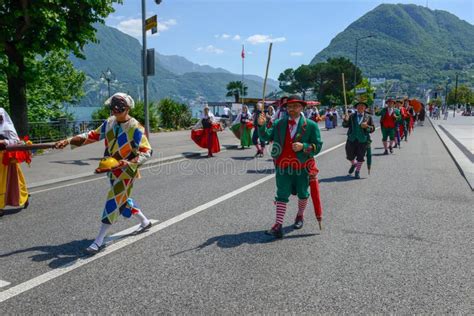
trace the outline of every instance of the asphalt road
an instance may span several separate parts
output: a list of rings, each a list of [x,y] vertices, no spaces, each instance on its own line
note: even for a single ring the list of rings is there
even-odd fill
[[[380,130],[374,134],[374,163],[370,177],[364,165],[361,181],[346,176],[348,166],[342,146],[316,158],[320,169],[321,194],[324,206],[324,231],[319,231],[311,207],[307,208],[305,227],[298,232],[290,228],[295,215],[296,198],[291,199],[285,222],[287,235],[277,242],[263,233],[274,221],[272,162],[267,159],[253,160],[254,150],[229,150],[212,159],[188,159],[142,171],[143,178],[136,182],[135,197],[147,216],[166,225],[138,240],[51,279],[37,277],[63,271],[84,259],[81,250],[88,245],[97,233],[101,211],[108,187],[105,180],[96,180],[34,194],[29,210],[4,216],[0,221],[0,280],[12,283],[0,289],[0,313],[98,313],[237,314],[262,313],[455,313],[470,314],[474,312],[472,297],[473,194],[432,128],[429,124],[416,129],[413,137],[391,156],[381,156]],[[344,130],[322,132],[325,151],[345,141]],[[119,232],[135,224],[134,220],[120,220],[111,233]],[[2,297],[16,289],[20,291],[3,302]],[[243,192],[235,191],[259,181],[262,182]],[[213,206],[195,209],[210,201],[215,201]],[[21,290],[33,283],[37,285],[28,290]],[[112,249],[126,239],[107,247]],[[182,213],[189,217],[176,220]]]

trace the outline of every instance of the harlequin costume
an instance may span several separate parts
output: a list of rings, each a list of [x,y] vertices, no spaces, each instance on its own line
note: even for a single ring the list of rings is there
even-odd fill
[[[315,155],[321,151],[322,143],[318,125],[314,122],[307,119],[300,113],[299,117],[292,119],[291,117],[285,118],[275,121],[272,127],[268,128],[264,125],[259,127],[260,137],[273,142],[271,154],[275,164],[276,182],[277,190],[275,199],[276,211],[276,220],[274,225],[267,233],[279,238],[283,237],[283,233],[282,226],[290,194],[297,195],[299,200],[298,205],[298,213],[295,220],[295,228],[298,229],[303,226],[303,218],[309,195],[310,175],[314,179],[318,172],[314,158]],[[287,102],[288,105],[295,103],[300,103],[304,109],[305,102],[296,97],[290,97]],[[295,152],[292,147],[294,143],[300,143],[304,146],[301,151]],[[318,193],[319,208],[320,207],[319,192]]]
[[[400,112],[396,109],[390,106],[391,105],[394,103],[392,99],[388,99],[386,102],[389,106],[385,107],[378,112],[375,112],[376,116],[381,116],[381,121],[380,119],[382,134],[382,139],[384,147],[384,154],[387,155],[389,148],[391,153],[393,152],[393,147],[395,142],[396,128],[396,123],[400,118]],[[390,140],[390,143],[387,141]]]
[[[29,195],[24,176],[20,166],[20,163],[24,162],[31,163],[31,153],[24,151],[18,151],[8,152],[1,149],[5,149],[0,147],[0,216],[3,216],[4,208],[8,206],[27,208],[29,204]],[[0,108],[0,115],[2,119],[0,122],[0,139],[4,143],[3,147],[20,143],[21,142],[11,119],[7,112],[2,108]]]
[[[370,134],[376,130],[371,116],[367,112],[360,113],[357,111],[352,113],[347,120],[343,120],[342,125],[343,127],[348,128],[347,136],[348,136],[345,147],[346,155],[347,160],[351,161],[351,166],[348,173],[351,174],[355,171],[355,178],[360,179],[360,171],[365,159],[364,159],[371,141]],[[360,102],[356,105],[363,105],[366,109],[368,105],[364,102]],[[366,128],[360,126],[364,123],[368,124]]]
[[[143,214],[137,204],[131,196],[134,182],[135,179],[140,178],[139,168],[152,154],[152,150],[142,125],[135,119],[131,117],[126,122],[118,122],[115,116],[111,116],[106,120],[95,130],[73,137],[69,142],[73,147],[82,146],[104,140],[105,148],[104,157],[112,157],[119,161],[127,161],[126,165],[120,168],[113,169],[107,173],[109,180],[110,186],[102,216],[102,225],[99,234],[87,251],[93,253],[97,252],[101,249],[106,232],[111,225],[116,222],[120,215],[126,218],[130,218],[133,215],[139,219],[140,223],[139,231],[143,231],[151,227],[151,223]],[[134,108],[134,101],[129,95],[122,93],[116,93],[106,101],[106,105],[110,106],[113,112],[118,108]]]
[[[201,118],[196,125],[191,131],[191,138],[199,147],[203,148],[208,149],[208,157],[213,157],[213,154],[220,152],[220,145],[217,133],[219,131],[222,129],[220,124],[216,122],[213,114],[209,112],[208,114],[203,114]]]
[[[248,108],[244,105],[241,113],[237,116],[232,125],[231,129],[234,134],[240,141],[243,150],[246,147],[250,147],[252,143],[251,140],[251,131],[253,127],[252,119],[250,114],[248,113]]]

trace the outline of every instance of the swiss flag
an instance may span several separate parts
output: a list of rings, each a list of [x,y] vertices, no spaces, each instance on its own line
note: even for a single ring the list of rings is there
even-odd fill
[[[241,56],[243,60],[245,58],[245,54],[244,47],[242,44],[242,47]]]

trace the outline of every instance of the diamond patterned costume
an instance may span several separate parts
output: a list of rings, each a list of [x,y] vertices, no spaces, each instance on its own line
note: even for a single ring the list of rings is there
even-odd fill
[[[137,120],[133,118],[123,123],[118,123],[114,117],[110,117],[105,121],[95,130],[80,135],[84,140],[83,145],[93,143],[104,139],[105,145],[105,150],[104,157],[111,156],[118,160],[125,160],[129,162],[128,166],[108,172],[108,175],[111,187],[108,193],[102,217],[102,222],[106,224],[112,224],[118,219],[119,215],[129,218],[131,215],[139,212],[139,208],[130,196],[131,196],[134,180],[140,177],[138,167],[151,157],[152,150],[143,128]]]

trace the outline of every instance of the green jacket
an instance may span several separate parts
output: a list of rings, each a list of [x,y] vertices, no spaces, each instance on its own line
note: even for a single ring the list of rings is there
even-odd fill
[[[312,158],[320,152],[323,144],[320,134],[319,127],[314,121],[306,119],[304,116],[301,116],[298,125],[296,134],[293,142],[301,142],[303,145],[303,150],[296,153],[298,160],[303,163]],[[271,152],[271,156],[276,160],[282,153],[288,127],[288,117],[283,118],[275,121],[270,129],[265,126],[259,126],[259,137],[266,141],[273,141],[273,146]]]
[[[372,133],[376,130],[371,116],[366,113],[363,114],[362,122],[367,122],[368,126],[365,130],[358,123],[357,112],[352,114],[351,114],[348,121],[342,121],[342,127],[349,128],[347,133],[348,137],[348,140],[352,142],[356,140],[360,143],[365,143],[370,141],[370,133]]]

